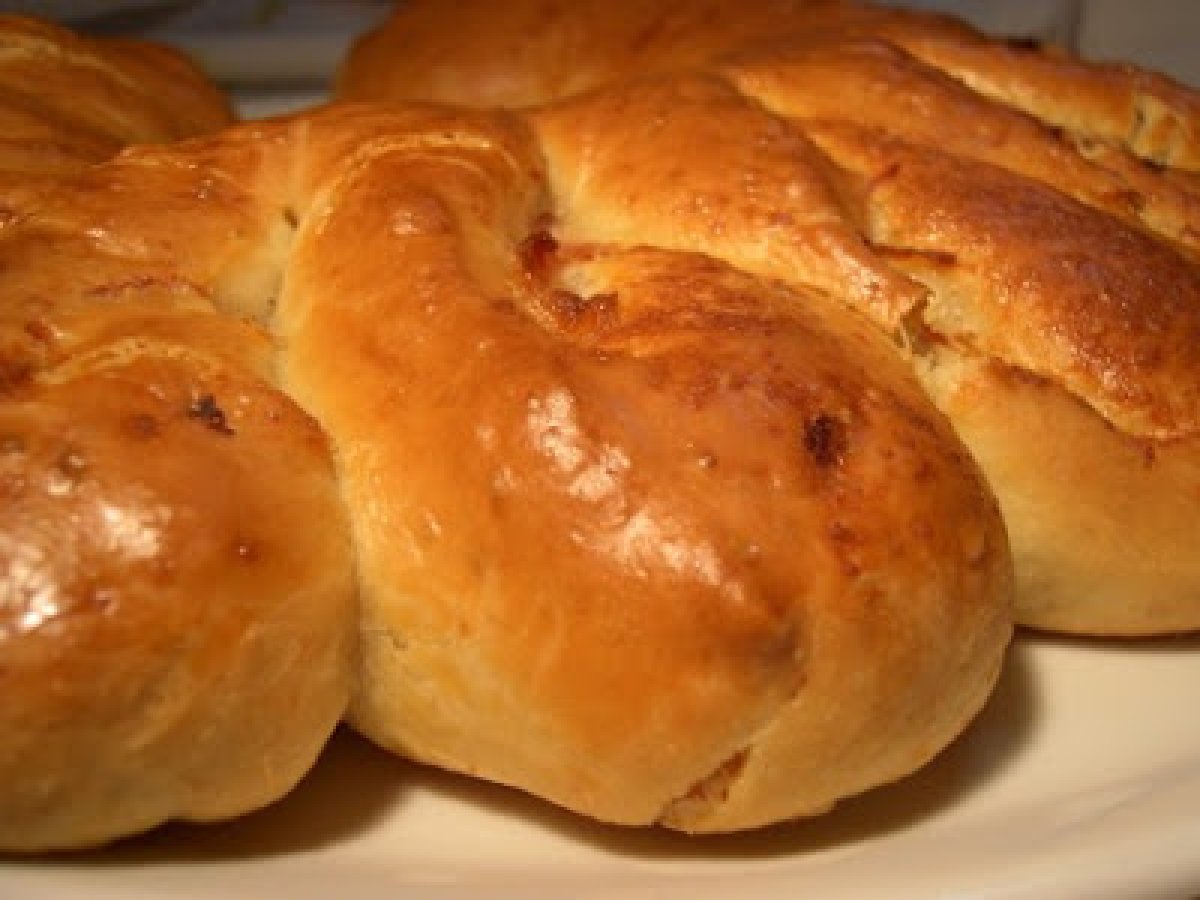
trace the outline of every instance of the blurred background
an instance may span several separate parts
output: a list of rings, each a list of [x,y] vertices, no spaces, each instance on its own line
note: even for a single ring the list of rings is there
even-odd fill
[[[354,37],[384,18],[393,0],[6,0],[0,6],[5,11],[40,14],[93,32],[134,33],[171,43],[187,51],[235,94],[244,115],[260,115],[305,105],[317,98]],[[1185,82],[1200,86],[1200,3],[1195,0],[905,0],[880,0],[888,5],[943,10],[961,15],[988,31],[1004,35],[1031,36],[1055,42],[1095,59],[1124,59],[1162,70]]]

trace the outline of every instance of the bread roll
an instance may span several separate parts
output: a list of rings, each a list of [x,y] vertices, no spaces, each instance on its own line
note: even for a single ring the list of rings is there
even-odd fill
[[[278,190],[257,175],[264,158],[251,134],[177,150],[132,151],[104,168],[86,166],[130,141],[164,140],[226,121],[224,102],[191,71],[171,55],[81,41],[61,30],[6,18],[0,22],[0,118],[17,125],[0,140],[0,689],[0,850],[36,851],[93,845],[153,826],[169,818],[214,819],[243,813],[280,797],[306,772],[346,707],[353,675],[356,630],[352,552],[325,434],[277,385],[278,346],[266,327],[289,232]]]
[[[159,45],[123,39],[89,39],[63,28],[29,18],[0,14],[0,183],[15,178],[25,181],[36,175],[61,175],[110,157],[128,144],[164,142],[215,130],[233,121],[229,100],[182,55]]]
[[[677,71],[694,67],[739,45],[794,28],[798,15],[820,8],[841,9],[840,0],[690,0],[686,2],[618,0],[520,0],[516,2],[405,0],[382,26],[361,36],[338,74],[337,93],[348,98],[412,97],[482,107],[526,107],[577,94],[628,76]]]
[[[575,165],[552,118],[423,106],[343,106],[168,146],[130,148],[110,162],[14,190],[0,240],[0,559],[0,848],[29,850],[89,845],[169,819],[231,816],[277,797],[306,770],[342,710],[365,735],[404,755],[521,788],[599,820],[701,831],[731,831],[823,811],[842,798],[911,773],[961,732],[992,691],[1011,632],[1011,562],[997,505],[974,463],[886,335],[833,295],[657,238],[653,230],[598,240],[610,212],[576,190],[589,168]],[[825,239],[867,266],[853,232],[831,222]],[[898,277],[866,298],[901,309],[909,282]]]
[[[443,4],[413,0],[356,47],[339,78],[344,97],[422,99],[542,109],[532,114],[567,203],[603,212],[560,236],[598,242],[648,242],[703,254],[798,287],[816,286],[864,313],[901,345],[929,395],[952,422],[986,474],[1004,512],[1016,563],[1018,620],[1033,627],[1085,634],[1146,635],[1200,629],[1200,278],[1196,266],[1200,220],[1200,103],[1195,92],[1156,74],[1127,66],[1086,63],[1057,50],[989,39],[954,19],[848,3],[804,3],[528,2]]]
[[[288,344],[286,379],[334,440],[360,564],[364,670],[349,721],[376,742],[411,757],[516,786],[602,820],[724,832],[823,811],[840,798],[900,777],[924,763],[964,727],[992,688],[1011,629],[1009,557],[998,512],[974,465],[885,337],[840,303],[694,252],[655,247],[650,233],[621,242],[571,238],[602,220],[605,210],[572,201],[568,188],[584,170],[556,170],[552,144],[517,118],[415,108],[386,115],[348,110],[310,122],[322,182],[293,252],[279,317]]]

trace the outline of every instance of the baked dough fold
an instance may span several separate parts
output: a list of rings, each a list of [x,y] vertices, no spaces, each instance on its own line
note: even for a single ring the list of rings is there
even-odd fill
[[[1134,66],[1085,62],[1055,48],[989,38],[953,18],[847,2],[574,2],[458,3],[414,0],[356,46],[338,80],[346,98],[415,99],[524,109],[536,125],[565,204],[588,212],[561,225],[578,238],[689,249],[791,285],[819,288],[865,314],[904,347],[918,377],[976,457],[1001,505],[1016,561],[1018,621],[1037,628],[1091,635],[1152,635],[1200,629],[1200,314],[1197,237],[1200,233],[1200,100],[1192,89]]]

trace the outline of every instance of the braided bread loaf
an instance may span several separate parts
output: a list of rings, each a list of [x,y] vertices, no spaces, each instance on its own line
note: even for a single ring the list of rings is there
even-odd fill
[[[392,108],[345,105],[163,147],[134,147],[107,163],[0,193],[0,561],[0,848],[41,849],[95,843],[169,819],[230,816],[276,797],[302,774],[347,704],[353,665],[360,675],[347,715],[365,734],[407,755],[517,786],[602,820],[704,831],[739,829],[813,812],[919,767],[964,728],[992,690],[1011,631],[1011,564],[997,506],[973,462],[884,333],[827,293],[644,235],[609,236],[605,203],[580,195],[559,119],[416,105]],[[853,248],[852,235],[831,221],[826,245]]]
[[[932,400],[948,416],[986,473],[1003,510],[1017,566],[1017,619],[1034,627],[1088,634],[1145,635],[1200,628],[1200,221],[1200,102],[1194,92],[1157,75],[1126,66],[1090,64],[1025,42],[993,41],[952,19],[821,0],[571,2],[542,0],[501,4],[412,0],[356,48],[340,77],[340,93],[349,98],[397,97],[528,108],[559,101],[531,114],[568,213],[553,229],[565,241],[650,243],[706,255],[790,285],[815,286],[865,314],[899,342]]]

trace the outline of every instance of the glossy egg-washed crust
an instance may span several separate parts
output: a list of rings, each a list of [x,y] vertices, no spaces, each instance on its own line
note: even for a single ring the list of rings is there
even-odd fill
[[[793,285],[815,286],[867,313],[885,332],[901,338],[922,382],[980,462],[1003,508],[1016,562],[1018,619],[1035,627],[1086,634],[1147,635],[1200,628],[1200,191],[1200,99],[1191,89],[1129,65],[1089,63],[1027,40],[995,41],[950,18],[819,0],[573,2],[545,0],[505,3],[412,1],[356,47],[339,79],[345,97],[434,99],[478,106],[550,107],[534,114],[562,197],[605,214],[556,226],[565,238],[650,243],[697,251]]]
[[[0,850],[42,850],[94,844],[153,826],[169,818],[214,819],[242,813],[279,798],[308,770],[344,711],[354,675],[355,598],[349,538],[326,437],[316,423],[276,387],[278,343],[260,324],[278,283],[286,225],[277,210],[251,199],[220,165],[221,141],[188,151],[147,149],[103,167],[90,167],[131,143],[165,142],[230,124],[228,102],[192,65],[165,49],[127,42],[87,41],[57,27],[0,16],[0,624]],[[254,171],[261,154],[245,141],[232,144],[234,170]]]
[[[218,129],[234,118],[227,97],[182,55],[164,46],[128,39],[90,39],[51,24],[20,16],[0,14],[0,181],[66,174],[93,162],[109,158],[128,144],[168,141]]]
[[[344,106],[161,148],[131,148],[108,164],[0,192],[0,548],[6,572],[0,604],[0,846],[31,850],[93,843],[170,819],[227,816],[281,794],[313,757],[344,704],[357,624],[362,655],[349,720],[380,743],[410,756],[519,787],[601,820],[703,831],[734,830],[825,810],[839,799],[911,773],[962,731],[993,688],[1011,632],[1011,564],[998,508],[979,471],[890,338],[842,299],[835,266],[816,287],[706,252],[704,211],[692,215],[693,237],[612,232],[618,192],[585,194],[563,119],[413,106]],[[869,278],[871,261],[844,222],[815,216],[811,234]],[[854,296],[885,308],[908,282],[893,280]],[[727,223],[749,228],[758,212],[745,209]],[[652,193],[660,172],[628,183]],[[780,252],[809,254],[799,237]]]

